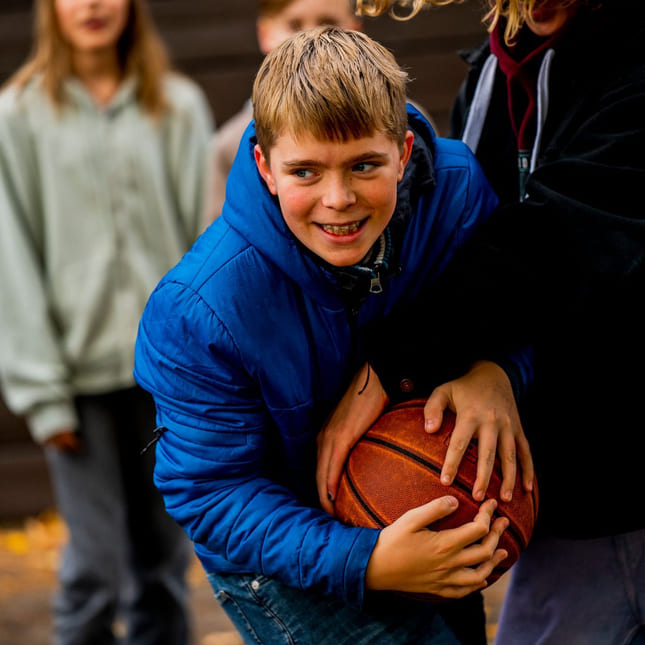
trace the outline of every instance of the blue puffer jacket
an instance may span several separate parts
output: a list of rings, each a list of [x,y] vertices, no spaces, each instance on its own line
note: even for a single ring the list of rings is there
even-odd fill
[[[398,242],[401,270],[384,284],[383,293],[366,295],[357,311],[350,306],[329,269],[301,249],[284,223],[278,207],[255,168],[252,125],[245,134],[229,180],[224,212],[153,292],[142,318],[137,343],[135,377],[155,397],[159,424],[167,428],[157,445],[155,479],[171,515],[185,528],[206,571],[264,574],[296,587],[336,594],[355,606],[362,603],[365,568],[379,533],[375,530],[346,527],[318,508],[315,486],[315,435],[361,360],[360,329],[412,298],[425,281],[432,280],[475,226],[492,211],[497,201],[472,155],[462,143],[436,138],[419,112],[410,107],[410,124],[415,133],[415,147],[428,160],[422,177],[409,176],[402,181],[414,194],[399,195],[397,210],[404,211],[405,229]],[[420,172],[418,163],[405,172]]]

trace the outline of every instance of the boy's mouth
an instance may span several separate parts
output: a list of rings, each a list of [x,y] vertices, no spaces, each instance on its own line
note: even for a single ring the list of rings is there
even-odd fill
[[[340,236],[345,236],[354,234],[359,230],[366,220],[367,219],[365,219],[341,225],[321,224],[317,225],[325,232],[331,235]]]

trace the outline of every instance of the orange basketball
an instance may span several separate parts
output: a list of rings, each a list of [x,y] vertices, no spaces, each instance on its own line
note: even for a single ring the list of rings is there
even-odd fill
[[[477,447],[475,442],[471,442],[463,458],[454,482],[448,487],[440,483],[440,474],[455,421],[454,415],[448,410],[444,415],[444,423],[439,431],[430,435],[424,431],[424,400],[414,400],[394,406],[387,410],[358,442],[351,451],[342,474],[335,503],[336,514],[339,520],[353,526],[380,528],[389,525],[409,509],[425,504],[435,498],[449,494],[459,499],[459,506],[455,512],[428,527],[437,530],[456,527],[473,520],[481,504],[472,498],[472,489],[476,476]],[[487,583],[492,584],[516,561],[530,539],[536,519],[538,503],[537,486],[531,494],[524,491],[518,477],[516,481],[511,502],[502,502],[499,497],[502,476],[500,462],[497,458],[486,497],[498,499],[497,515],[509,518],[509,525],[500,539],[499,547],[508,550],[508,556],[490,575]]]

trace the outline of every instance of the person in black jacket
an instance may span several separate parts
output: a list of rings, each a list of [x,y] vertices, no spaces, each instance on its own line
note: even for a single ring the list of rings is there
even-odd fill
[[[411,308],[402,314],[410,333],[404,339],[382,333],[374,338],[370,362],[375,373],[390,376],[379,380],[391,400],[403,397],[399,383],[428,387],[432,357],[464,341],[466,330],[474,348],[529,343],[533,346],[535,377],[521,403],[521,419],[532,449],[541,501],[536,535],[514,568],[499,625],[497,645],[645,643],[645,516],[641,503],[645,446],[641,409],[645,358],[642,295],[645,291],[645,211],[641,205],[645,174],[645,4],[640,0],[514,0],[490,1],[488,41],[464,57],[471,68],[453,109],[452,136],[463,138],[477,155],[502,204],[428,294],[426,309],[451,313],[432,317],[434,329],[441,318],[447,318],[445,329],[420,345],[406,343],[426,324],[429,313]],[[323,452],[319,491],[334,490],[334,477],[325,478],[330,452],[336,461],[379,410],[360,410],[359,429],[349,394],[340,413],[322,435],[334,445]],[[436,426],[446,405],[452,405],[451,392],[444,386],[433,392],[425,409],[428,422]],[[362,2],[362,12],[375,15],[393,7],[395,1]],[[342,430],[354,426],[349,440],[339,441]],[[412,13],[434,0],[416,0]],[[444,473],[454,475],[454,463],[444,465]]]

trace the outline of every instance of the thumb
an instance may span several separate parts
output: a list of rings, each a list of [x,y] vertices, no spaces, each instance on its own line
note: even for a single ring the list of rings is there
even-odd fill
[[[411,509],[402,515],[397,521],[406,525],[409,530],[413,531],[425,529],[432,523],[449,515],[457,509],[458,505],[458,501],[454,496],[446,495],[435,499],[421,506]]]
[[[325,489],[329,504],[336,500],[339,483],[347,456],[351,449],[350,447],[341,451],[332,451],[329,460],[325,484]],[[329,514],[335,515],[333,508]],[[326,494],[324,492],[320,494]]]

